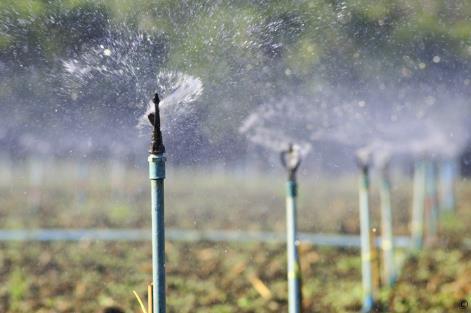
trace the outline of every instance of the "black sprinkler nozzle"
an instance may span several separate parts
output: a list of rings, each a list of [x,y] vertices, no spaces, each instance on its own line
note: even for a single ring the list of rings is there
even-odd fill
[[[367,173],[372,162],[372,156],[370,152],[368,151],[361,150],[356,152],[356,162],[358,167],[360,168],[363,173]]]
[[[390,168],[391,166],[390,159],[389,157],[385,157],[385,158],[380,161],[382,162],[378,162],[379,168],[384,179],[386,179],[388,182],[390,178]]]
[[[295,146],[291,143],[290,143],[287,150],[282,151],[280,155],[281,159],[281,162],[283,166],[288,172],[288,179],[291,181],[296,181],[296,175],[297,169],[298,169],[301,162],[301,157],[299,149],[295,149]]]
[[[151,145],[149,152],[152,154],[161,154],[165,152],[165,148],[163,144],[161,129],[160,120],[160,114],[159,105],[160,101],[159,97],[156,92],[152,101],[154,105],[154,111],[148,114],[148,118],[153,127],[153,131]]]

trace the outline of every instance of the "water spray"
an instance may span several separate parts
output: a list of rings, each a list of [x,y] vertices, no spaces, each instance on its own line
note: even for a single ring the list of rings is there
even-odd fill
[[[394,258],[395,251],[394,250],[394,241],[392,219],[391,189],[390,172],[390,161],[389,156],[384,156],[381,161],[380,166],[380,192],[381,214],[381,234],[382,238],[381,246],[383,257],[383,281],[385,286],[392,287],[396,280],[396,268]]]
[[[28,198],[30,205],[33,210],[37,210],[41,207],[43,186],[47,171],[47,166],[50,162],[51,156],[51,147],[49,143],[30,134],[26,134],[20,137],[20,144],[25,150],[25,154],[29,157],[27,158],[29,173],[29,178],[30,192]]]
[[[166,312],[165,253],[164,205],[164,190],[165,168],[165,148],[163,144],[161,131],[159,106],[160,100],[157,93],[152,100],[154,109],[148,113],[148,118],[153,127],[152,138],[148,159],[149,165],[149,176],[151,184],[151,198],[152,220],[152,264],[153,284],[152,293],[153,313],[164,313]]]
[[[124,147],[118,146],[112,146],[110,150],[111,150],[111,154],[108,160],[108,165],[110,185],[110,190],[114,197],[119,197],[124,187],[125,187],[126,171],[125,158],[126,160],[126,151]]]
[[[369,151],[359,150],[356,155],[357,164],[360,170],[359,189],[359,205],[360,221],[361,253],[362,273],[363,295],[363,299],[362,312],[371,312],[374,305],[373,284],[372,261],[371,249],[372,243],[370,236],[371,236],[370,230],[371,226],[370,220],[369,197],[369,172],[371,160],[371,155]]]
[[[300,263],[297,242],[297,205],[296,201],[297,195],[297,182],[296,178],[297,170],[301,162],[301,157],[299,148],[290,143],[288,149],[281,152],[281,162],[283,166],[287,171],[288,175],[287,185],[286,209],[287,237],[287,250],[288,272],[288,290],[289,312],[292,313],[298,313],[302,312],[302,287]]]
[[[8,186],[12,183],[12,179],[13,175],[12,170],[13,167],[10,155],[2,151],[1,153],[0,151],[0,186]]]
[[[423,247],[424,227],[425,201],[426,168],[425,160],[419,160],[415,162],[414,168],[413,189],[413,203],[412,207],[411,228],[412,245],[414,250],[419,250]]]

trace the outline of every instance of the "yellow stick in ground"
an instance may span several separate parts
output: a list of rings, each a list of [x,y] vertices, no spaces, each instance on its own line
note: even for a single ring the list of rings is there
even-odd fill
[[[264,299],[268,300],[272,298],[272,294],[268,287],[267,288],[266,284],[261,281],[257,276],[253,275],[251,275],[250,277],[249,275],[249,280],[252,285],[256,290]]]
[[[153,285],[152,283],[148,285],[148,298],[147,296],[148,302],[148,312],[146,313],[153,313]]]
[[[147,312],[143,303],[141,299],[135,290],[133,290],[133,292],[138,302],[143,313],[147,313]]]

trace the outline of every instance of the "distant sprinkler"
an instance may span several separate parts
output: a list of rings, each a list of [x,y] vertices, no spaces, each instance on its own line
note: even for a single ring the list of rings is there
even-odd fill
[[[369,171],[372,161],[370,150],[362,149],[357,151],[356,156],[356,161],[360,170],[359,185],[359,205],[360,221],[361,243],[362,282],[363,286],[363,301],[362,312],[371,312],[374,305],[374,301],[372,259],[371,249],[373,249],[370,230],[371,228],[369,202]]]
[[[457,172],[457,167],[456,160],[451,159],[447,159],[442,161],[440,167],[440,173],[439,177],[440,183],[440,211],[449,213],[454,212],[456,203],[455,194],[455,187]]]
[[[434,160],[430,159],[426,161],[426,172],[425,199],[425,203],[426,229],[427,241],[430,243],[434,242],[436,238],[438,229],[438,205],[437,184],[436,165]]]
[[[383,281],[385,286],[392,287],[396,280],[396,273],[394,257],[394,240],[392,218],[391,188],[390,173],[390,156],[386,153],[381,153],[378,158],[378,165],[380,173],[380,191],[381,213],[381,246],[383,257]]]
[[[287,232],[287,252],[288,270],[288,291],[289,313],[297,313],[302,312],[302,289],[301,271],[299,257],[299,253],[297,245],[297,205],[296,201],[297,195],[297,187],[296,174],[301,162],[301,155],[299,147],[289,143],[288,149],[281,152],[281,162],[283,166],[287,171],[288,175],[287,188],[286,214]]]
[[[368,149],[359,149],[355,154],[357,166],[359,167],[362,172],[366,172],[368,174],[369,169],[372,164],[373,159],[372,158],[372,154],[370,150]]]
[[[412,210],[411,223],[410,228],[413,248],[416,252],[421,249],[423,245],[424,233],[424,216],[425,212],[426,184],[426,163],[423,159],[415,160],[414,168],[413,185],[413,197]]]
[[[152,299],[153,313],[166,313],[166,295],[165,290],[166,286],[165,279],[165,241],[164,218],[164,190],[165,168],[165,158],[164,156],[165,148],[163,144],[160,120],[160,113],[159,106],[160,100],[157,93],[152,100],[153,108],[148,114],[149,121],[153,127],[152,137],[148,160],[149,164],[149,176],[151,183],[151,197],[152,219],[152,266],[153,278]]]
[[[296,180],[296,176],[297,170],[301,162],[301,157],[300,148],[291,143],[288,145],[288,149],[281,152],[281,160],[283,167],[287,170],[288,174],[288,180],[291,181],[295,182]]]

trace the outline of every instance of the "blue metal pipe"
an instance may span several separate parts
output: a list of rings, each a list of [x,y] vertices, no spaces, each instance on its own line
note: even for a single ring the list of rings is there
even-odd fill
[[[164,213],[164,190],[165,168],[165,159],[164,155],[165,149],[162,138],[159,104],[160,100],[157,92],[149,105],[153,105],[153,109],[147,115],[150,123],[154,128],[152,134],[152,139],[149,152],[150,152],[148,160],[149,164],[149,176],[151,184],[151,198],[152,220],[152,272],[153,280],[152,293],[153,313],[166,313],[166,294],[165,271],[165,236]]]
[[[387,165],[386,165],[381,172],[380,200],[381,204],[381,226],[382,242],[381,246],[383,257],[383,281],[387,287],[392,287],[395,283],[397,274],[396,271],[396,267],[394,259],[395,252],[393,232],[392,215],[391,192],[391,185],[388,171],[389,169]]]
[[[301,278],[301,274],[298,248],[297,243],[297,206],[296,202],[297,194],[297,185],[296,181],[290,180],[287,183],[286,215],[287,231],[287,250],[288,272],[289,312],[292,313],[297,313],[301,312],[302,301]]]
[[[438,208],[437,185],[437,178],[435,165],[433,161],[429,160],[426,164],[426,205],[427,227],[427,240],[433,240],[436,238],[438,225]]]
[[[419,250],[423,247],[424,227],[425,201],[426,168],[425,161],[421,160],[415,162],[414,170],[413,187],[413,201],[411,223],[411,234],[413,249],[415,250]]]
[[[282,164],[287,171],[288,177],[287,185],[286,208],[286,219],[287,227],[286,231],[287,251],[287,257],[288,291],[288,301],[289,313],[300,313],[302,310],[302,288],[301,273],[298,248],[297,243],[297,205],[296,201],[297,197],[297,189],[296,174],[301,162],[301,155],[298,147],[293,144],[289,144],[287,150],[283,150],[280,155]]]
[[[369,197],[369,181],[368,166],[364,165],[362,168],[359,183],[359,202],[360,224],[361,250],[362,275],[363,293],[363,301],[362,312],[370,312],[373,308],[374,304],[373,287],[371,247],[370,230],[371,227],[370,222]]]
[[[455,182],[457,174],[457,168],[456,161],[449,159],[442,162],[440,170],[440,211],[445,212],[453,212],[455,209]]]
[[[0,241],[38,241],[42,242],[57,241],[145,241],[149,240],[149,231],[141,229],[12,229],[8,230],[0,230]],[[165,235],[166,240],[190,242],[206,241],[213,242],[226,242],[249,243],[260,242],[277,244],[286,242],[286,234],[270,232],[248,231],[216,230],[201,230],[179,229],[171,228],[166,230]],[[354,235],[319,233],[298,233],[298,242],[317,246],[334,247],[356,249],[361,247],[360,236]],[[406,236],[396,236],[394,239],[394,246],[399,248],[410,248],[411,244],[410,238]],[[376,246],[380,247],[382,244],[382,239],[380,236],[376,242]]]
[[[153,298],[153,313],[166,313],[166,299],[165,266],[165,239],[164,216],[164,190],[165,168],[165,157],[161,154],[151,154],[148,159],[149,165],[149,176],[151,184],[151,198],[152,220],[152,254]]]

